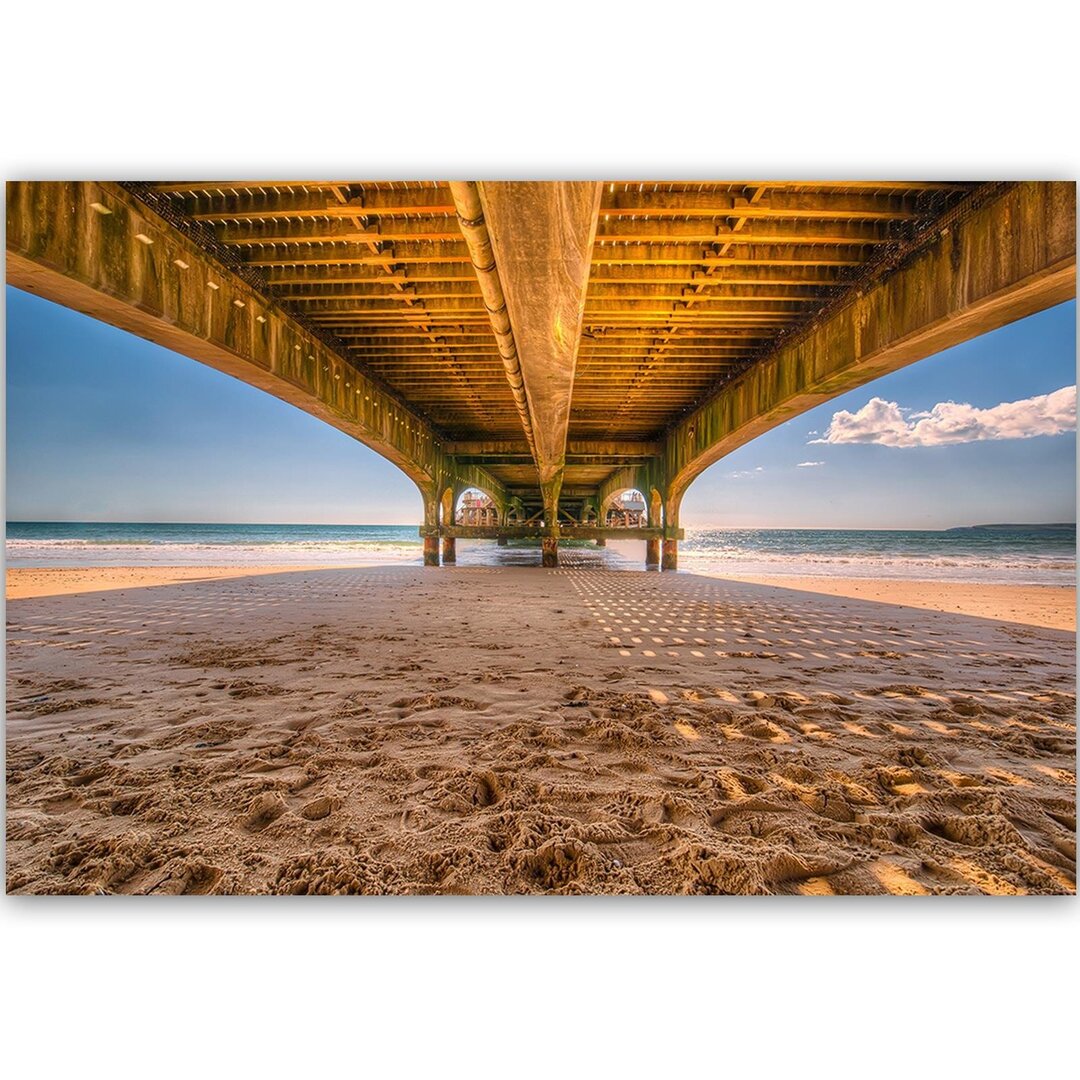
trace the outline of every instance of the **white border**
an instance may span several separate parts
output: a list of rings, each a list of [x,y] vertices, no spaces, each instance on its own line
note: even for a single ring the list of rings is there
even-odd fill
[[[920,900],[274,901],[138,902],[7,898],[0,906],[6,1060],[19,1076],[328,1075],[332,1066],[360,1075],[681,1075],[692,1069],[773,1076],[1056,1075],[1070,1058],[1078,951],[1077,900]],[[1040,0],[1004,10],[945,2],[792,4],[578,2],[441,4],[408,1],[366,5],[14,5],[4,15],[4,178],[358,175],[382,176],[900,177],[1076,179],[1078,169],[1075,8]]]

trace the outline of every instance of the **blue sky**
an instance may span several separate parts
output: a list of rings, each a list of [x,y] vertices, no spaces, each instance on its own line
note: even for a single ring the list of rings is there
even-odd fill
[[[1049,393],[1076,383],[1076,304],[1071,301],[932,356],[809,411],[733,452],[710,468],[690,486],[682,507],[682,524],[763,527],[935,528],[984,523],[1074,521],[1076,500],[1076,432],[1031,438],[903,448],[872,444],[814,445],[837,412],[860,410],[875,396],[919,413],[948,400],[985,408]],[[799,468],[807,460],[822,464]]]
[[[377,454],[318,420],[236,380],[128,334],[9,287],[7,298],[7,518],[14,520],[88,520],[361,523],[416,523],[422,514],[419,496],[410,480]],[[685,526],[930,528],[998,521],[1070,521],[1075,519],[1075,432],[935,445],[882,445],[876,442],[812,443],[826,434],[837,412],[856,414],[843,425],[847,438],[878,438],[863,408],[875,397],[899,407],[893,423],[913,425],[939,402],[967,403],[985,411],[1076,385],[1075,303],[1068,303],[941,353],[799,416],[719,461],[692,485],[682,507]],[[980,415],[983,430],[1000,430],[999,411]]]

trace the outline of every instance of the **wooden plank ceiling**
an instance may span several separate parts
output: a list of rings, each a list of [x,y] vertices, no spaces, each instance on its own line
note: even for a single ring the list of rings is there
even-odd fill
[[[730,376],[769,351],[777,339],[810,319],[861,275],[874,260],[965,196],[976,184],[921,182],[739,182],[701,183],[605,181],[603,190],[570,415],[569,439],[653,440]],[[260,181],[161,182],[149,186],[176,212],[211,229],[216,242],[259,273],[278,303],[335,336],[353,362],[394,387],[452,441],[522,439],[522,429],[446,182]],[[611,470],[594,464],[567,467],[567,484],[596,485]],[[535,473],[527,464],[490,465],[510,484],[528,483]]]

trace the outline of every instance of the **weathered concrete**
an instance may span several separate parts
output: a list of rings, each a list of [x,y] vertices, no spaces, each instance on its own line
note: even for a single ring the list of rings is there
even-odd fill
[[[660,564],[660,538],[656,536],[650,536],[646,541],[646,558],[645,560],[647,568],[658,568]]]
[[[439,566],[439,538],[436,536],[423,536],[423,562],[425,566]]]
[[[661,566],[662,570],[677,570],[678,566],[678,540],[665,538],[662,542],[662,551]]]
[[[542,566],[547,567],[556,567],[558,564],[558,537],[544,536],[541,541],[542,545]]]
[[[455,538],[451,536],[443,535],[442,540],[442,564],[456,564],[456,542]]]

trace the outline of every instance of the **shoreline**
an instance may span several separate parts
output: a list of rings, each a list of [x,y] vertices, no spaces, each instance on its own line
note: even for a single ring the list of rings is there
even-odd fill
[[[709,579],[737,581],[800,592],[928,610],[1069,631],[1076,631],[1076,586],[948,582],[893,578],[883,580],[807,575],[791,576],[726,573],[687,571]],[[6,597],[8,601],[171,585],[288,573],[305,573],[358,567],[317,564],[305,565],[285,564],[268,566],[151,566],[7,568]]]

